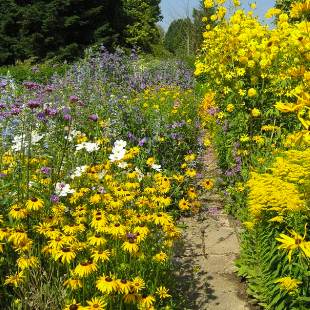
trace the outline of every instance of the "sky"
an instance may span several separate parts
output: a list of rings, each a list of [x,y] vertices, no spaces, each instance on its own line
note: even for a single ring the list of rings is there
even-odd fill
[[[166,32],[171,22],[176,19],[184,18],[189,15],[191,16],[192,10],[194,7],[198,7],[200,0],[162,0],[160,5],[163,17],[163,20],[159,24],[163,27]],[[266,20],[264,16],[267,12],[269,8],[273,7],[275,0],[241,0],[242,6],[247,12],[249,9],[249,4],[256,3],[257,8],[255,10],[256,15],[260,17],[260,21]],[[267,20],[266,23],[270,25],[270,21]],[[228,4],[231,0],[227,0]]]

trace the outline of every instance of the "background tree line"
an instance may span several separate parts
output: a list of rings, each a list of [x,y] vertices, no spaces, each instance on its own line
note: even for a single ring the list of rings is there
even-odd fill
[[[89,46],[102,44],[109,49],[118,46],[126,47],[139,46],[144,52],[149,52],[152,45],[159,41],[159,35],[155,24],[162,18],[159,5],[160,0],[54,0],[0,0],[0,65],[6,65],[15,64],[17,60],[21,61],[34,57],[39,61],[55,58],[59,60],[72,60],[83,55],[85,48]]]

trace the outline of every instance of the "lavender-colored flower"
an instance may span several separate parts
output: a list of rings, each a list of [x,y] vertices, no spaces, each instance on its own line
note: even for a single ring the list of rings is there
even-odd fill
[[[128,233],[130,234],[127,234],[127,238],[129,239],[133,239],[131,240],[136,239],[137,239],[137,234],[132,233]]]
[[[64,119],[69,120],[71,120],[72,117],[68,114],[65,114],[64,117]]]
[[[50,197],[50,201],[53,202],[59,202],[59,197],[57,195],[53,195]]]
[[[234,145],[237,149],[240,145],[238,142],[235,142]]]
[[[222,170],[218,169],[220,170],[217,170],[217,174],[220,175],[223,173]]]
[[[0,178],[4,178],[8,175],[4,173],[0,173]]]
[[[228,177],[232,177],[234,174],[230,171],[227,170],[225,173],[225,175],[230,176]]]
[[[43,174],[47,174],[51,172],[52,168],[48,167],[41,167],[40,170]]]
[[[38,101],[28,101],[30,102],[26,103],[26,107],[28,107],[32,109],[37,108],[41,106],[41,103]]]
[[[141,148],[146,141],[146,138],[143,138],[143,139],[139,141],[138,145],[139,145]]]
[[[237,157],[236,157],[235,161],[240,164],[242,162],[242,158],[239,156]]]
[[[2,103],[0,103],[0,109],[6,109],[6,105]]]
[[[19,108],[13,108],[10,112],[11,115],[17,115],[23,111]]]
[[[88,116],[89,119],[93,121],[98,121],[99,118],[98,117],[96,114],[92,114]]]

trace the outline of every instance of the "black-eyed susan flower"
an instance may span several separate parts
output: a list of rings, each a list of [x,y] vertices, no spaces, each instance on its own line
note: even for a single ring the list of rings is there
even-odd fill
[[[155,297],[150,294],[143,294],[141,299],[139,301],[139,305],[140,305],[145,308],[145,307],[147,308],[151,307],[154,303],[155,301]]]
[[[33,210],[36,211],[38,210],[44,206],[44,203],[43,199],[37,197],[33,197],[31,198],[26,201],[26,207],[29,211]]]
[[[88,306],[85,307],[85,310],[104,310],[107,304],[102,297],[100,298],[94,297],[96,298],[92,298],[91,301],[86,301],[88,305]]]
[[[14,245],[17,246],[27,240],[28,238],[27,234],[22,227],[20,227],[16,229],[11,231],[11,233],[8,239],[9,242],[13,242]]]
[[[110,276],[106,276],[104,273],[103,276],[99,278],[96,282],[96,287],[103,293],[109,294],[110,293],[117,292],[118,290],[118,285],[116,281],[114,280],[112,275],[110,273]]]
[[[183,198],[179,201],[179,205],[178,203],[180,209],[183,211],[189,210],[190,208],[190,202],[184,198]]]
[[[93,258],[94,262],[103,261],[101,262],[108,261],[111,254],[111,251],[107,250],[93,250],[93,254],[90,256]]]
[[[11,232],[10,228],[6,227],[4,227],[0,229],[0,240],[2,240],[9,237],[10,235],[10,230]]]
[[[48,244],[48,246],[56,250],[60,250],[66,243],[66,242],[61,236],[59,237],[58,237],[49,241]]]
[[[75,298],[72,303],[68,305],[66,305],[66,307],[62,310],[83,310],[84,308],[85,307],[81,306],[81,304],[76,302]]]
[[[92,245],[93,246],[98,246],[103,245],[107,242],[105,238],[99,234],[96,234],[88,238],[88,244]]]
[[[130,240],[126,241],[122,244],[122,248],[123,250],[128,252],[131,253],[135,253],[139,251],[139,246],[135,243],[133,239],[128,239]]]
[[[75,290],[83,287],[83,284],[81,280],[73,276],[74,277],[71,277],[64,282],[64,286],[72,290]]]
[[[169,294],[168,293],[169,290],[163,286],[161,286],[156,290],[156,294],[162,299],[162,298],[166,298],[173,297]]]
[[[194,169],[187,169],[185,173],[186,175],[192,178],[196,176],[196,170]]]
[[[161,251],[161,252],[157,254],[152,258],[155,260],[161,263],[165,262],[165,261],[167,258],[168,257],[167,254]]]
[[[134,292],[138,293],[144,289],[145,288],[145,284],[144,280],[140,277],[135,277],[131,283],[132,287],[132,288],[134,291]]]
[[[39,262],[37,257],[31,256],[32,257],[21,256],[21,257],[17,259],[17,263],[18,267],[22,270],[32,268],[34,268],[38,266]]]
[[[96,271],[97,271],[98,267],[96,263],[94,261],[90,260],[86,260],[78,264],[74,270],[74,274],[79,276],[83,278],[85,276],[87,276],[92,273]]]
[[[137,293],[134,291],[130,291],[130,292],[124,295],[123,298],[125,304],[129,304],[132,303],[134,304],[139,303],[139,302],[142,297],[139,293]]]
[[[10,210],[9,214],[13,217],[11,218],[18,219],[24,219],[27,215],[28,210],[17,205],[13,205],[10,209]]]
[[[70,248],[69,247],[65,247],[58,251],[56,252],[54,256],[55,261],[56,261],[60,258],[61,258],[61,262],[64,264],[65,263],[71,264],[69,263],[76,257],[76,253]]]
[[[123,225],[119,223],[115,223],[111,225],[108,229],[108,233],[115,237],[120,237],[126,234],[126,226]]]
[[[210,179],[205,179],[201,184],[205,189],[210,190],[213,186],[213,181]]]
[[[129,294],[129,293],[131,289],[131,283],[128,281],[124,279],[119,279],[117,280],[118,288],[119,293],[124,294]]]
[[[18,287],[21,283],[25,283],[24,282],[25,277],[22,270],[21,272],[17,273],[17,271],[14,275],[7,277],[6,282],[5,280],[4,285],[12,284],[16,287]]]

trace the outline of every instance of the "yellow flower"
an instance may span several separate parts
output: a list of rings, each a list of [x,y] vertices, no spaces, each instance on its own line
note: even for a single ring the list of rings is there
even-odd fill
[[[212,188],[213,186],[213,181],[210,179],[205,179],[201,184],[204,188],[208,190]]]
[[[113,279],[111,275],[106,277],[104,273],[103,276],[99,278],[96,282],[96,287],[103,293],[107,293],[107,294],[115,292],[119,291],[118,290],[118,285],[116,281],[114,280]]]
[[[145,283],[143,279],[139,277],[135,277],[131,283],[132,286],[134,291],[137,293],[138,293],[145,288]]]
[[[303,238],[294,231],[290,231],[290,232],[293,236],[293,238],[285,235],[286,234],[280,234],[280,238],[274,238],[278,241],[282,243],[278,248],[279,249],[285,249],[289,250],[287,257],[288,257],[290,263],[291,261],[291,256],[294,249],[300,248],[306,256],[310,258],[310,243],[305,241],[306,233],[306,224],[305,227],[305,232]]]
[[[82,304],[78,303],[77,303],[75,299],[74,299],[72,303],[72,304],[66,306],[65,309],[62,310],[83,310],[84,307],[80,305]]]
[[[214,1],[212,0],[205,0],[204,3],[205,8],[208,9],[213,7],[214,5]]]
[[[196,174],[196,170],[194,169],[190,169],[186,170],[185,174],[190,177],[194,177]]]
[[[260,110],[259,110],[255,108],[254,109],[253,108],[251,112],[254,117],[258,117],[261,113]]]
[[[126,251],[130,253],[135,253],[139,251],[139,246],[133,241],[135,240],[130,239],[130,240],[123,243],[122,247],[123,251]]]
[[[85,276],[87,276],[92,273],[96,271],[98,268],[97,264],[95,263],[91,260],[86,260],[88,261],[83,261],[82,263],[78,264],[74,270],[74,274],[79,276],[83,278]]]
[[[232,112],[234,109],[235,108],[233,104],[228,104],[226,108],[227,112]]]
[[[76,253],[74,251],[67,247],[66,247],[61,250],[57,252],[56,253],[54,256],[55,261],[61,258],[61,260],[63,264],[66,263],[70,264],[71,261],[76,257]]]
[[[156,290],[156,294],[158,294],[161,299],[163,298],[167,298],[172,297],[172,296],[168,294],[168,289],[163,286],[161,286]]]
[[[96,298],[92,298],[91,301],[86,301],[88,305],[89,306],[86,306],[84,310],[104,310],[107,304],[103,299],[101,296],[100,298],[94,297]]]
[[[168,257],[167,254],[161,251],[161,252],[157,254],[152,258],[155,260],[161,263],[163,263],[167,258]]]
[[[30,210],[34,210],[36,211],[43,207],[44,205],[44,201],[42,199],[35,197],[33,197],[28,200],[27,200],[26,204],[26,208],[30,211]]]
[[[299,283],[300,284],[302,284],[302,281],[297,280],[290,277],[283,277],[285,278],[281,278],[273,282],[276,283],[280,283],[281,285],[281,289],[290,292],[297,291]]]
[[[249,97],[253,97],[256,96],[257,92],[254,88],[250,88],[248,91],[248,95]]]
[[[71,289],[71,290],[75,290],[83,287],[82,281],[79,279],[73,277],[68,279],[64,282],[64,286]]]
[[[23,275],[23,271],[22,271],[18,273],[16,271],[15,275],[8,277],[7,278],[5,282],[4,281],[4,285],[12,284],[16,287],[20,286],[18,285],[25,282],[24,281],[25,276]]]

